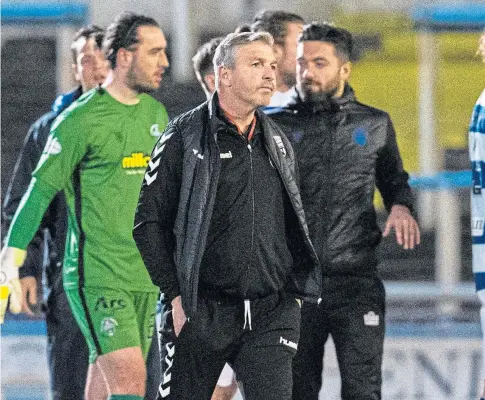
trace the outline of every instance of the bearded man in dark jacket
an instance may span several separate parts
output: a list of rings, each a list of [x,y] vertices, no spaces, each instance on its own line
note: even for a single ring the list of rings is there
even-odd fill
[[[292,147],[277,125],[257,109],[268,104],[275,88],[275,61],[272,36],[267,33],[241,33],[228,35],[217,48],[214,58],[217,91],[209,101],[172,121],[165,130],[153,152],[146,173],[135,218],[134,237],[152,280],[162,291],[166,310],[162,331],[162,379],[158,398],[184,400],[209,400],[226,361],[234,369],[240,387],[246,400],[291,400],[292,363],[299,337],[300,308],[298,299],[317,303],[320,296],[321,277],[317,257],[310,242],[296,179],[295,161]]]
[[[297,49],[297,96],[282,109],[268,111],[294,144],[300,172],[302,198],[309,226],[310,234],[322,266],[322,301],[319,305],[303,303],[300,343],[293,367],[294,375],[293,400],[317,400],[322,383],[324,346],[330,334],[335,344],[342,380],[342,400],[376,400],[381,398],[381,368],[384,336],[385,294],[383,285],[377,274],[376,248],[381,238],[373,202],[375,187],[379,189],[389,214],[384,233],[386,237],[394,228],[398,244],[410,250],[420,241],[418,225],[412,215],[412,195],[399,153],[392,123],[387,113],[358,102],[348,82],[351,68],[352,36],[348,31],[326,24],[313,23],[304,27]]]

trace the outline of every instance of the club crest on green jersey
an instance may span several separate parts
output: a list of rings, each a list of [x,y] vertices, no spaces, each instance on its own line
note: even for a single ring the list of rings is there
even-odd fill
[[[152,135],[150,136],[159,137],[163,134],[162,133],[159,129],[159,125],[157,124],[153,124],[150,129],[150,133]]]
[[[50,135],[45,146],[45,153],[49,155],[55,155],[60,153],[62,149],[62,147],[57,138],[56,138],[51,135]]]
[[[103,335],[111,337],[114,335],[116,326],[118,325],[118,323],[115,318],[109,317],[105,317],[101,322],[100,330]]]

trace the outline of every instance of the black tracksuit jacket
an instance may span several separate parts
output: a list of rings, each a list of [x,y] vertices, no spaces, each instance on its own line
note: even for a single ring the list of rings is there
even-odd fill
[[[287,135],[294,147],[299,167],[302,199],[312,240],[320,260],[324,275],[331,276],[345,275],[350,276],[375,276],[377,267],[376,248],[381,239],[381,232],[377,224],[373,201],[375,186],[379,189],[388,212],[393,205],[403,205],[412,210],[412,195],[408,182],[408,175],[404,170],[396,141],[395,132],[389,114],[358,102],[351,87],[347,85],[341,98],[315,104],[304,103],[298,96],[284,108],[269,113]]]
[[[154,283],[159,286],[169,302],[180,293],[187,316],[195,315],[198,291],[233,299],[253,299],[262,298],[279,291],[286,290],[305,300],[316,302],[320,296],[321,280],[317,258],[309,238],[296,179],[295,164],[292,148],[282,132],[268,117],[258,111],[254,137],[249,143],[221,113],[216,94],[212,100],[174,120],[165,130],[153,152],[151,162],[147,169],[135,218],[134,238]]]
[[[64,194],[58,193],[51,202],[43,218],[40,228],[27,249],[27,257],[22,267],[19,271],[20,277],[31,276],[36,276],[41,268],[45,270],[46,275],[44,280],[47,288],[59,292],[63,292],[62,281],[62,263],[67,231],[67,207]],[[48,138],[52,124],[59,114],[82,95],[82,88],[78,87],[70,92],[59,96],[52,105],[52,110],[41,117],[31,126],[27,135],[21,152],[16,164],[4,201],[2,212],[6,231],[10,224],[23,196],[27,190],[32,177],[32,173],[36,167]]]

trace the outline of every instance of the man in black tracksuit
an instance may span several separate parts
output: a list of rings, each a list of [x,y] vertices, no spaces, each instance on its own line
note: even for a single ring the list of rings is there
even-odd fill
[[[83,399],[88,363],[88,352],[84,338],[73,318],[64,291],[62,281],[62,262],[66,235],[67,223],[66,201],[63,195],[58,193],[51,203],[42,220],[41,226],[27,250],[26,259],[19,271],[19,276],[23,294],[22,311],[29,315],[33,315],[29,304],[37,304],[37,278],[42,272],[43,296],[46,301],[42,305],[46,320],[47,330],[47,350],[52,398],[56,400]],[[51,125],[58,115],[82,94],[81,86],[72,91],[57,98],[52,107],[52,111],[44,115],[32,125],[28,133],[8,188],[3,207],[4,222],[8,227],[23,196],[27,189],[48,137]]]
[[[62,263],[67,231],[67,206],[63,193],[57,193],[43,218],[41,227],[28,247],[25,261],[19,271],[20,280],[23,293],[22,312],[32,314],[29,303],[35,304],[37,300],[37,276],[42,272],[44,307],[47,329],[47,349],[51,395],[53,400],[81,400],[85,398],[85,389],[88,366],[88,351],[85,339],[73,317],[63,286],[62,271]],[[36,121],[30,128],[15,167],[4,201],[2,212],[7,231],[10,223],[28,186],[49,136],[51,126],[59,114],[73,103],[85,92],[97,87],[104,82],[109,72],[101,47],[104,36],[104,30],[92,24],[81,29],[76,33],[71,46],[73,71],[79,86],[70,92],[59,96],[55,101],[51,110]],[[149,366],[146,399],[154,399],[160,370],[157,346],[153,345],[146,364]]]
[[[166,309],[162,338],[162,380],[159,390],[159,399],[209,400],[226,361],[234,370],[246,400],[291,400],[291,365],[299,340],[300,307],[296,298],[316,303],[320,295],[321,278],[317,258],[310,241],[295,176],[295,162],[292,148],[282,132],[270,119],[255,109],[268,104],[275,87],[275,61],[272,49],[272,37],[266,33],[229,34],[219,46],[214,57],[217,90],[211,100],[177,118],[167,127],[154,150],[146,172],[135,219],[134,237],[153,282],[161,288]]]
[[[419,229],[411,213],[412,197],[397,146],[394,129],[387,113],[359,103],[347,81],[350,74],[350,56],[352,49],[352,36],[348,31],[325,24],[306,25],[299,41],[297,56],[297,96],[282,110],[271,115],[293,142],[299,166],[302,198],[312,240],[321,262],[323,281],[322,293],[323,301],[318,305],[304,303],[302,310],[301,334],[298,352],[294,362],[293,400],[316,400],[321,387],[324,345],[330,334],[335,344],[342,380],[342,400],[376,400],[381,398],[381,368],[384,334],[385,293],[383,285],[377,274],[376,248],[380,241],[381,233],[377,225],[373,201],[375,186],[379,189],[389,214],[384,235],[395,229],[397,242],[408,250],[419,242]]]

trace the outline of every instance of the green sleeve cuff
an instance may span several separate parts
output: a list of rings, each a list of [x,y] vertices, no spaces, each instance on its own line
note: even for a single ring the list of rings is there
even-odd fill
[[[13,247],[25,250],[34,236],[39,227],[44,214],[50,203],[57,192],[55,188],[33,177],[27,191],[24,195],[14,216],[5,241],[6,246]]]

